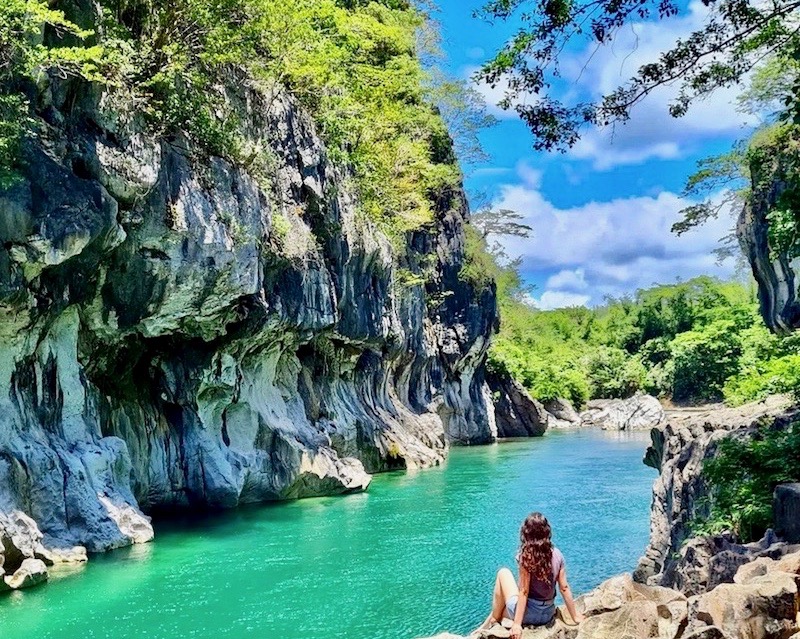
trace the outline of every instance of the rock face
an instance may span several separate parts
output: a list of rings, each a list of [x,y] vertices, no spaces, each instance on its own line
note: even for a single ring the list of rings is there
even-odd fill
[[[776,531],[780,536],[792,543],[800,543],[800,483],[778,485],[775,490],[773,509]]]
[[[703,461],[714,455],[718,442],[727,436],[746,437],[761,424],[771,423],[778,427],[797,419],[798,409],[791,409],[788,398],[776,397],[734,409],[718,406],[703,409],[671,412],[664,424],[650,433],[653,441],[645,456],[645,462],[660,472],[654,484],[650,518],[650,543],[634,574],[638,581],[668,586],[685,585],[692,593],[697,586],[706,587],[712,578],[707,573],[691,575],[695,566],[703,566],[709,558],[717,553],[730,550],[735,554],[748,553],[747,549],[733,548],[732,540],[723,538],[711,542],[701,541],[681,550],[683,543],[692,535],[688,525],[697,514],[704,514],[703,499],[706,495],[706,487],[701,474]]]
[[[47,580],[47,568],[42,560],[29,558],[24,560],[18,569],[12,574],[4,577],[4,582],[9,589],[20,589],[32,587],[42,583]]]
[[[561,398],[557,398],[543,403],[545,409],[549,415],[549,426],[553,428],[574,428],[582,425],[580,416],[568,400]]]
[[[769,530],[762,540],[747,544],[740,544],[728,533],[712,536],[702,536],[689,539],[681,548],[658,581],[665,586],[677,589],[689,596],[702,594],[712,590],[721,584],[733,582],[739,568],[745,565],[751,565],[763,559],[773,560],[798,551],[800,547],[778,539],[773,531]]]
[[[543,405],[538,401],[532,398],[521,384],[510,376],[492,373],[487,375],[487,385],[492,397],[494,408],[494,418],[497,436],[502,438],[513,437],[533,437],[543,435],[548,428],[549,416]]]
[[[581,415],[582,425],[599,427],[605,430],[617,430],[621,431],[646,430],[656,427],[663,421],[665,416],[664,410],[657,398],[647,395],[638,394],[625,400],[616,399],[593,400],[588,403],[587,408]]]
[[[42,82],[33,104],[42,136],[25,144],[25,177],[0,196],[0,538],[14,540],[5,563],[16,569],[41,546],[52,556],[78,545],[96,552],[152,538],[147,512],[179,508],[229,508],[244,503],[363,490],[377,470],[435,465],[443,459],[450,443],[483,443],[493,438],[482,388],[484,355],[496,320],[495,289],[461,280],[467,210],[462,192],[443,198],[432,227],[408,235],[400,249],[360,216],[348,173],[331,163],[310,119],[285,95],[268,100],[243,80],[236,90],[220,89],[246,124],[240,132],[246,146],[262,152],[261,169],[203,155],[189,138],[153,136],[136,116],[112,111],[104,94],[73,81]],[[417,275],[425,284],[407,284],[398,267]],[[36,523],[22,532],[12,521],[20,515]]]
[[[800,327],[800,301],[798,297],[798,288],[797,272],[800,265],[797,260],[785,252],[773,251],[769,244],[769,225],[767,216],[777,203],[789,184],[786,174],[796,172],[795,159],[780,153],[759,153],[759,159],[750,164],[752,188],[750,202],[743,207],[737,222],[736,232],[743,251],[748,260],[757,283],[761,315],[772,330],[788,332]]]
[[[783,639],[791,636],[798,631],[797,617],[798,603],[797,573],[786,572],[772,565],[765,574],[741,576],[735,584],[723,584],[708,593],[689,599],[687,630],[699,631],[709,626],[719,629],[724,637],[748,639]]]

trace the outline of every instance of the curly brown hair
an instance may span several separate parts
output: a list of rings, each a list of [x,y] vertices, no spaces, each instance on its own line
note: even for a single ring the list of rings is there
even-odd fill
[[[531,578],[548,583],[552,582],[554,577],[552,573],[552,560],[553,546],[551,540],[552,531],[548,521],[540,512],[533,512],[523,522],[520,532],[520,539],[521,545],[519,555],[519,562],[530,574]]]

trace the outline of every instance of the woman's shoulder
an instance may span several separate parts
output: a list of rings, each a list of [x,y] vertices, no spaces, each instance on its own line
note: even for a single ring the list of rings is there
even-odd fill
[[[555,559],[558,563],[563,565],[565,562],[564,556],[560,550],[557,547],[553,546],[552,550],[552,554],[554,561]]]

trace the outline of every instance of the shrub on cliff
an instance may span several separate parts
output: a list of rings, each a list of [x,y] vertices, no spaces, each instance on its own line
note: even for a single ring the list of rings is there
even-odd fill
[[[729,528],[744,541],[750,541],[760,538],[766,529],[772,525],[772,502],[774,488],[778,483],[800,481],[800,426],[794,424],[785,429],[763,428],[749,438],[730,437],[721,441],[715,456],[704,462],[703,473],[709,488],[709,513],[707,517],[696,522],[695,528],[698,532],[715,533]]]
[[[451,82],[435,93],[418,56],[418,32],[426,17],[408,1],[393,0],[346,2],[333,0],[178,0],[170,2],[100,0],[95,17],[88,11],[80,18],[91,23],[91,30],[80,30],[58,11],[61,1],[8,0],[0,5],[0,180],[18,160],[17,144],[22,135],[33,130],[25,126],[26,93],[33,95],[33,77],[47,69],[103,83],[117,108],[142,113],[155,129],[167,137],[183,130],[194,142],[194,147],[248,166],[254,173],[269,162],[260,149],[247,148],[239,132],[238,114],[219,87],[233,78],[258,85],[268,99],[279,90],[288,90],[312,113],[332,157],[353,169],[364,214],[395,236],[430,223],[434,210],[460,182],[461,176],[447,127],[434,104],[462,91],[464,85]],[[448,99],[448,112],[464,108],[477,117],[465,120],[475,126],[481,123],[480,105],[469,99]]]

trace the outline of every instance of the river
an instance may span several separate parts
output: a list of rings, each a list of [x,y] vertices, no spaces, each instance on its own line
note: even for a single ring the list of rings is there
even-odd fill
[[[156,542],[95,557],[80,572],[36,589],[11,593],[0,598],[0,636],[45,639],[199,638],[318,639],[411,639],[442,631],[467,632],[486,616],[495,570],[514,561],[519,524],[530,510],[542,510],[553,524],[555,543],[563,550],[573,591],[584,592],[614,574],[633,569],[647,542],[650,492],[655,473],[640,462],[647,443],[647,435],[585,431],[547,434],[544,438],[453,450],[446,465],[432,470],[376,476],[368,493],[336,498],[311,499],[156,525]]]

